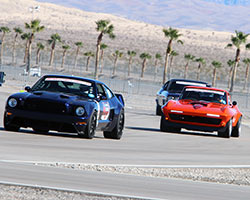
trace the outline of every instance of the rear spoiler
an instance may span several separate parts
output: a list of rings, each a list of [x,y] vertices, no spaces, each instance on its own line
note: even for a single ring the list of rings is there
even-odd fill
[[[122,94],[115,94],[115,95],[123,106],[125,106],[125,102],[123,97]]]

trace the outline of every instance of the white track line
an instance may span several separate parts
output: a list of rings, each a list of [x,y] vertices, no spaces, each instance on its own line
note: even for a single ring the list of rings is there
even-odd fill
[[[132,167],[151,168],[250,168],[250,165],[143,165],[125,164],[111,164],[93,163],[81,163],[67,162],[63,162],[57,161],[59,162],[52,161],[54,162],[46,161],[32,161],[14,160],[0,160],[0,162],[14,163],[29,164],[39,165],[40,164],[55,164],[53,165],[60,164],[58,165],[62,164],[83,165],[89,165],[94,166],[92,165],[103,166],[107,166],[126,167]]]
[[[67,192],[82,193],[88,195],[96,195],[109,196],[125,198],[131,198],[145,200],[163,200],[163,199],[156,198],[158,199],[152,198],[136,196],[124,195],[119,194],[107,193],[98,192],[82,190],[78,190],[66,188],[53,187],[47,186],[29,184],[25,184],[14,182],[10,182],[0,181],[0,184],[6,185],[17,186],[28,187],[37,188],[46,189],[55,190],[63,192]]]

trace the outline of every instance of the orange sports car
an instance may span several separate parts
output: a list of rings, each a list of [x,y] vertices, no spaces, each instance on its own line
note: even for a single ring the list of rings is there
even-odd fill
[[[182,127],[183,128],[190,130],[202,131],[209,132],[217,131],[219,137],[229,138],[230,136],[235,137],[239,137],[241,129],[241,124],[242,114],[239,110],[235,101],[231,102],[231,98],[228,92],[224,90],[213,88],[204,87],[186,86],[183,90],[178,100],[171,100],[166,103],[162,108],[163,113],[161,119],[160,127],[161,131],[170,132],[180,132]]]

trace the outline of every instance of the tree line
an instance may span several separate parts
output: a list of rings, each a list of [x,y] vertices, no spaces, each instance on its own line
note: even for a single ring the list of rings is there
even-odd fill
[[[95,57],[95,63],[94,78],[98,80],[99,74],[103,72],[103,67],[104,51],[109,45],[102,43],[103,37],[108,36],[111,40],[115,39],[114,26],[109,20],[100,20],[96,22],[96,30],[98,33],[96,44],[96,52],[88,51],[83,54],[87,57],[86,62],[86,71],[88,71],[91,58]],[[12,64],[16,64],[16,45],[18,37],[27,42],[25,45],[24,62],[26,65],[26,72],[29,73],[31,65],[31,56],[32,44],[37,33],[44,31],[45,27],[41,25],[40,20],[36,19],[29,23],[25,23],[25,32],[19,27],[12,28],[15,34],[14,37],[12,51]],[[250,43],[247,44],[247,37],[250,35],[239,31],[235,31],[235,35],[231,37],[231,42],[224,48],[235,48],[236,51],[234,59],[229,59],[227,63],[230,68],[228,76],[228,87],[232,93],[233,91],[235,81],[240,60],[242,46],[245,45],[245,49],[250,51]],[[162,30],[165,37],[168,41],[164,57],[165,56],[163,72],[162,83],[166,82],[167,77],[170,78],[173,69],[172,67],[173,59],[180,54],[173,49],[174,42],[184,45],[184,42],[179,38],[182,36],[177,29],[174,29],[170,27],[170,28]],[[49,66],[53,66],[56,44],[62,43],[63,54],[62,55],[61,68],[64,68],[64,65],[67,53],[71,46],[61,40],[61,36],[57,33],[51,35],[47,41],[51,48],[50,53]],[[186,61],[183,71],[183,77],[184,79],[188,78],[188,69],[190,62],[197,62],[197,72],[196,79],[200,81],[201,68],[207,64],[205,59],[201,57],[197,58],[193,55],[185,53],[184,58]],[[0,31],[2,34],[0,44],[1,44],[0,59],[0,66],[3,62],[3,56],[5,41],[5,36],[11,32],[10,28],[6,26],[1,26]],[[141,72],[140,77],[143,78],[147,63],[153,56],[148,53],[143,51],[139,56],[142,61]],[[112,75],[116,76],[117,64],[118,60],[124,56],[124,53],[117,50],[111,55],[114,59]],[[215,86],[216,80],[217,69],[221,68],[222,64],[220,61],[214,60],[210,63],[213,68],[213,73],[212,86]],[[128,68],[127,75],[131,76],[131,68],[133,61],[133,59],[138,53],[132,50],[127,50],[128,60]],[[248,81],[250,61],[250,58],[246,58],[242,61],[246,66],[244,86],[244,90],[246,89]],[[83,46],[83,42],[79,41],[74,43],[76,47],[74,62],[74,69],[77,65],[80,50]],[[38,41],[36,48],[36,64],[39,64],[40,60],[40,53],[45,49],[45,45]],[[154,66],[155,69],[154,74],[155,79],[158,69],[158,62],[162,59],[162,55],[158,51],[153,58],[155,59]]]

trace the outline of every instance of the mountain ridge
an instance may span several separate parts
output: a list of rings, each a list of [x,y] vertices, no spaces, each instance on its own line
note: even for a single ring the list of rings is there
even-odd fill
[[[90,5],[89,0],[36,0],[40,2],[50,2],[68,7],[72,7],[91,12],[102,13],[106,13],[122,17],[129,19],[157,25],[200,30],[210,30],[234,32],[236,29],[245,32],[250,32],[250,28],[248,25],[250,22],[248,15],[249,12],[250,0],[194,0],[190,1],[176,0],[167,0],[163,1],[159,0],[127,0],[129,1],[121,0],[92,0]]]

